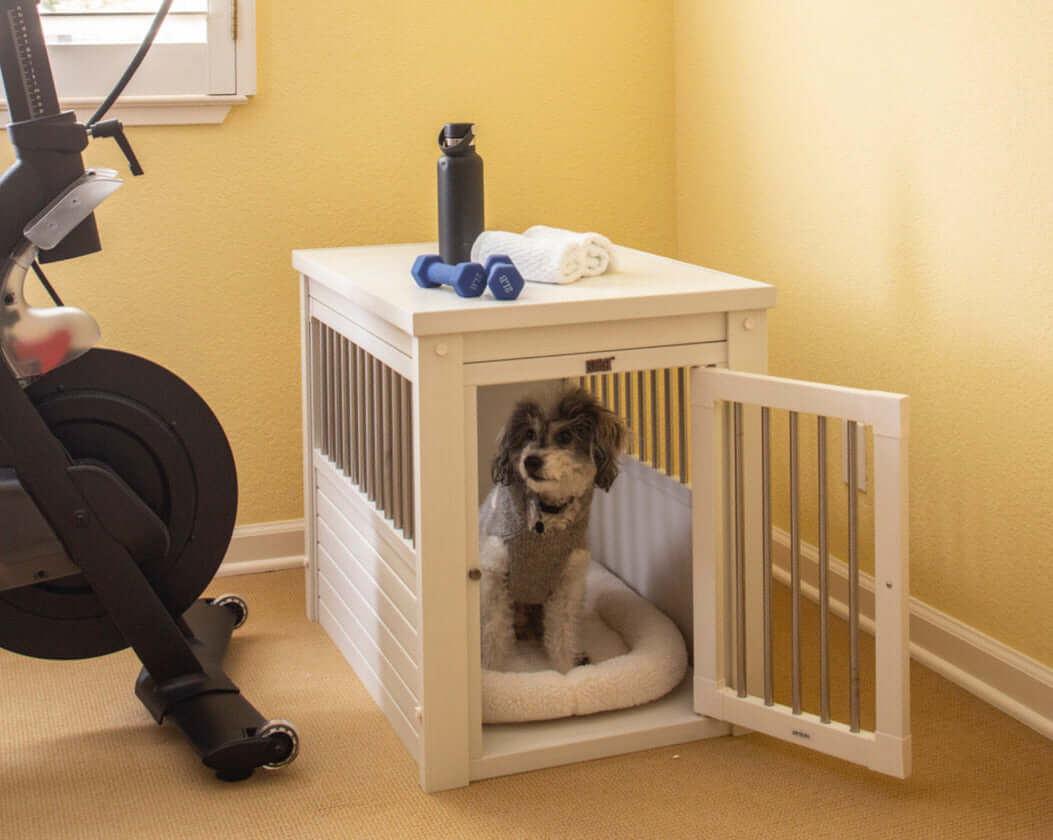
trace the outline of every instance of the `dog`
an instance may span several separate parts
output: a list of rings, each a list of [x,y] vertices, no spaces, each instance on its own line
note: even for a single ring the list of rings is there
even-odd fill
[[[480,510],[481,629],[482,667],[500,671],[512,653],[517,639],[539,635],[552,668],[564,674],[587,661],[580,638],[580,626],[590,555],[587,530],[594,488],[609,490],[619,472],[619,456],[625,451],[628,434],[624,422],[581,387],[562,391],[548,407],[531,398],[519,402],[499,434],[491,472],[495,486],[485,498]]]

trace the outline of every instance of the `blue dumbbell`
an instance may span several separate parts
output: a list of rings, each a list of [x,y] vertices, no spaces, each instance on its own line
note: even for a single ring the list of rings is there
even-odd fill
[[[489,257],[484,268],[488,286],[495,298],[502,300],[513,300],[517,298],[524,286],[524,280],[508,256],[495,254]]]
[[[449,266],[437,255],[421,255],[416,260],[411,271],[413,277],[421,288],[433,288],[443,285],[451,286],[460,297],[479,297],[486,288],[487,278],[482,266],[477,263],[464,262]]]

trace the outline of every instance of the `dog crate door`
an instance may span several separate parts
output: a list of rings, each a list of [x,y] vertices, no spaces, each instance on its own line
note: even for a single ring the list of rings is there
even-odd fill
[[[908,398],[902,395],[837,387],[712,368],[695,368],[692,377],[693,439],[696,468],[694,511],[695,704],[697,712],[903,778],[910,774],[908,547]],[[873,482],[866,489],[859,479],[857,430],[869,426],[873,441]],[[847,481],[842,483],[842,463],[829,470],[827,453],[843,430]],[[759,523],[760,540],[745,540],[746,522]],[[873,649],[861,643],[859,629],[873,630]],[[873,577],[860,571],[860,561],[873,556]],[[860,524],[861,498],[865,512],[867,541],[863,543]],[[789,632],[775,633],[775,620],[787,621]],[[760,545],[757,557],[747,556],[746,543]],[[750,446],[760,450],[760,458],[743,458]],[[761,565],[759,576],[746,573],[753,562]],[[843,561],[833,556],[832,541],[845,556]],[[744,468],[744,462],[760,465],[759,474]],[[772,580],[788,583],[788,596]],[[753,580],[761,581],[763,592],[754,591]]]

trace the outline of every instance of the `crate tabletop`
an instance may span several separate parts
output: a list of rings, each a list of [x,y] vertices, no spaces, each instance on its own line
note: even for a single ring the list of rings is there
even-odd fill
[[[601,322],[765,308],[775,305],[775,286],[625,247],[614,246],[615,271],[567,284],[528,283],[515,301],[495,300],[488,290],[478,298],[460,298],[451,288],[421,289],[409,273],[417,255],[438,253],[435,243],[403,244],[293,250],[293,268],[354,306],[364,308],[408,334],[417,336],[592,322]]]

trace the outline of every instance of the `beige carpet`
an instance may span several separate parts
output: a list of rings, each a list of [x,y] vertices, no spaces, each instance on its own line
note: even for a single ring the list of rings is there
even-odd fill
[[[266,717],[289,717],[299,729],[303,751],[293,766],[232,785],[215,780],[171,726],[156,727],[131,691],[138,663],[127,651],[94,661],[45,663],[0,651],[0,721],[0,838],[489,838],[843,838],[1053,839],[1053,744],[923,668],[913,666],[914,776],[904,783],[758,735],[715,739],[478,783],[434,796],[419,792],[415,765],[323,630],[304,619],[302,572],[284,572],[216,581],[209,592],[236,591],[250,602],[250,620],[235,636],[227,662],[233,678]]]

